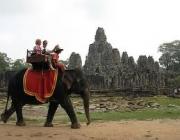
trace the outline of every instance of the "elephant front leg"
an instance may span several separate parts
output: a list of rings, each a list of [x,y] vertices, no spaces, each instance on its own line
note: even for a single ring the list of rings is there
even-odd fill
[[[80,128],[80,124],[78,122],[75,112],[70,99],[68,95],[67,97],[66,97],[60,101],[61,106],[62,106],[68,115],[70,119],[72,124],[71,123],[71,128],[76,129]]]
[[[26,125],[23,118],[22,109],[22,105],[16,105],[16,110],[17,120],[16,125],[19,126],[25,126]]]
[[[57,109],[58,105],[58,103],[50,102],[50,103],[49,107],[46,121],[44,125],[46,127],[53,127],[52,120],[53,122],[54,115]]]

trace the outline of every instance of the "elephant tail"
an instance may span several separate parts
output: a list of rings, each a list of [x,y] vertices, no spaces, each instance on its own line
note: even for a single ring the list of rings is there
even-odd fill
[[[11,114],[9,114],[8,111],[8,104],[10,95],[9,92],[9,85],[8,88],[7,99],[5,107],[4,112],[2,112],[1,117],[1,122],[2,120],[5,124],[6,123]],[[12,110],[10,113],[12,112],[13,114]]]
[[[8,86],[7,99],[4,111],[5,113],[7,111],[9,99],[10,98],[9,85]]]
[[[5,108],[4,112],[6,112],[8,107],[9,98],[10,96],[8,91],[7,95],[7,99]]]
[[[7,99],[4,111],[5,113],[7,111],[9,99],[10,98],[10,94],[12,91],[13,89],[14,91],[13,83],[12,85],[12,80],[10,80],[8,86]]]

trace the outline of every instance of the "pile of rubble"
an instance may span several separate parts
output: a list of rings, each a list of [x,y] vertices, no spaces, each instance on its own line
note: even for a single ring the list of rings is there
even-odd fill
[[[90,111],[93,112],[102,112],[119,111],[133,111],[148,108],[159,108],[160,106],[160,104],[155,102],[142,100],[141,98],[134,99],[119,97],[99,97],[97,98],[92,98],[90,102]],[[82,104],[82,100],[80,99],[73,99],[73,104],[75,108],[76,111],[80,113],[83,113],[84,111]]]

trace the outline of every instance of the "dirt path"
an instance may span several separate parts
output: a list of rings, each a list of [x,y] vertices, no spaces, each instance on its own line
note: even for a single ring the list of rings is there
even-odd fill
[[[11,123],[5,124],[0,123],[0,139],[3,140],[53,140],[107,140],[180,140],[180,120],[157,120],[153,121],[131,121],[111,122],[97,123],[93,123],[89,126],[84,125],[83,123],[81,129],[70,129],[69,125],[65,124],[57,124],[52,128],[45,128],[41,126],[43,125],[37,125],[27,124],[27,126],[23,127],[18,127]]]

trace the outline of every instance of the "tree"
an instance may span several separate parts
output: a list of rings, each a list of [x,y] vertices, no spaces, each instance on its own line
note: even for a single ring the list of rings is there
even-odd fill
[[[167,70],[170,71],[178,73],[180,73],[180,42],[179,40],[175,40],[175,41],[169,43],[165,43],[159,46],[159,50],[162,54],[162,55],[159,59],[160,64]]]
[[[11,59],[7,57],[7,54],[5,53],[0,52],[0,72],[4,72],[10,69],[10,63]]]
[[[171,56],[170,53],[166,52],[168,53],[161,54],[163,55],[159,58],[159,63],[167,70],[171,70],[173,67],[173,61]]]
[[[15,71],[17,71],[26,67],[27,67],[27,65],[24,61],[23,59],[16,59],[12,64],[11,69]]]
[[[160,64],[165,68],[165,82],[166,86],[171,87],[173,88],[178,86],[180,82],[179,81],[180,77],[179,79],[180,71],[180,42],[179,40],[175,40],[175,41],[169,43],[165,43],[159,46],[159,50],[162,54],[160,58],[159,59]]]

